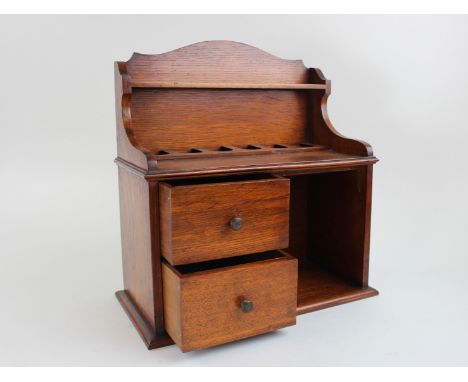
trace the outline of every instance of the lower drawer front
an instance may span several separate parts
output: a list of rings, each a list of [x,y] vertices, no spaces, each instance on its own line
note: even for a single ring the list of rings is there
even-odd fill
[[[183,266],[178,269],[163,262],[164,311],[166,330],[178,346],[185,352],[209,347],[271,331],[287,326],[295,324],[297,300],[297,259],[277,252],[259,255],[263,260],[219,268],[185,272]]]

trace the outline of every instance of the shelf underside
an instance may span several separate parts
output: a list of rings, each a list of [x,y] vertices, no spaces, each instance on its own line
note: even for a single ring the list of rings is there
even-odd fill
[[[378,291],[370,287],[362,288],[346,281],[339,277],[322,269],[313,263],[301,263],[299,267],[298,292],[297,315],[302,314],[334,306],[353,301],[378,295]]]

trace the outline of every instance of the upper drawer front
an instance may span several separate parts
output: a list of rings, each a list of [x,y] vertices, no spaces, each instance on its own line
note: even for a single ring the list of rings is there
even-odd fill
[[[199,184],[188,184],[182,185],[161,183],[160,188],[161,239],[162,255],[173,265],[197,262],[277,249],[287,248],[289,239],[289,180],[281,178],[267,178],[269,179]]]

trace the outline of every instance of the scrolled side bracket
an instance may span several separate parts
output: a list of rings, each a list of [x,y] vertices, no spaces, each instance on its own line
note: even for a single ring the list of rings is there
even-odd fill
[[[126,62],[115,62],[115,79],[116,101],[116,111],[118,150],[118,158],[136,165],[144,170],[148,170],[150,166],[155,168],[157,164],[150,151],[139,145],[135,137],[132,126],[131,103],[132,89],[131,82],[131,78],[127,71]]]
[[[326,84],[326,89],[322,91],[318,91],[310,92],[309,101],[309,109],[310,115],[309,122],[309,126],[312,142],[330,147],[335,151],[348,154],[365,157],[373,157],[373,148],[367,143],[359,140],[348,138],[340,134],[334,127],[328,115],[327,108],[327,104],[328,98],[331,93],[331,81],[326,79],[322,72],[318,69],[314,68],[309,68],[309,81],[312,83],[319,83]]]

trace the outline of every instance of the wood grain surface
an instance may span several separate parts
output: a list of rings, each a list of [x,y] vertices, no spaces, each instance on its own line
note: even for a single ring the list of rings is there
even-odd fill
[[[348,280],[335,273],[324,268],[311,261],[300,263],[299,269],[297,303],[297,314],[299,315],[327,308],[378,295],[378,291],[370,287],[362,287],[358,284]]]
[[[166,335],[164,325],[160,250],[159,227],[159,209],[158,196],[159,188],[157,182],[149,182],[122,168],[119,169],[120,219],[124,286],[127,299],[120,298],[119,300],[128,314],[132,316],[134,322],[145,322],[145,325],[138,325],[137,328],[146,327],[151,328],[152,336],[147,335],[148,330],[143,331],[139,330],[145,338],[148,345],[162,344]],[[131,305],[131,309],[127,308]]]
[[[306,94],[300,91],[274,90],[156,90],[134,90],[131,100],[133,130],[137,144],[150,152],[156,153],[160,150],[180,150],[186,152],[195,147],[208,148],[217,148],[223,145],[245,146],[249,143],[271,145],[278,143],[291,144],[299,143],[305,141],[306,101]]]
[[[293,324],[296,315],[375,295],[378,291],[368,286],[373,163],[377,162],[369,143],[345,137],[336,130],[328,117],[327,104],[332,86],[319,69],[305,67],[302,61],[282,59],[248,45],[227,41],[207,41],[157,55],[134,54],[128,62],[115,62],[117,134],[124,284],[125,290],[117,293],[117,297],[149,348],[164,346],[174,341],[185,351],[209,347]],[[254,311],[244,314],[239,308],[240,298],[254,298]],[[266,259],[258,252],[286,248],[289,254]],[[240,230],[233,230],[228,222],[235,217],[244,219]]]
[[[182,264],[284,248],[288,246],[289,214],[289,180],[276,178],[267,179],[213,183],[189,184],[181,185],[166,183],[160,183],[161,235],[161,243],[162,255],[172,264]],[[229,225],[230,219],[240,217],[244,222],[242,228],[236,232]]]
[[[163,263],[163,274],[166,329],[176,344],[185,352],[209,347],[267,332],[295,324],[296,318],[297,272],[297,259],[289,256],[283,256],[278,258],[185,274],[181,273],[166,263]],[[253,302],[253,310],[246,313],[241,310],[240,304],[243,299]]]
[[[149,205],[150,201],[149,187],[147,182],[123,169],[119,169],[119,187],[121,222],[121,234],[124,281],[124,287],[143,316],[154,329],[156,325],[155,315],[153,282],[151,238],[150,211]]]
[[[221,180],[221,182],[193,184],[160,183],[161,234],[162,255],[172,264],[183,264],[283,248],[288,247],[289,207],[289,180],[278,178],[241,181],[243,180],[228,182]],[[230,220],[238,216],[245,222],[239,231],[232,229],[229,224]]]
[[[137,307],[127,291],[123,290],[116,292],[116,296],[122,307],[140,335],[146,346],[149,350],[174,344],[174,342],[170,336],[164,331],[160,332],[156,332],[141,313],[141,310]]]
[[[309,235],[307,235],[308,241],[308,258],[315,263],[319,264],[327,269],[360,287],[368,287],[368,281],[371,193],[371,178],[372,174],[365,166],[357,170],[331,174],[321,174],[310,176],[308,212]]]
[[[246,44],[230,41],[205,41],[180,48],[166,53],[150,55],[135,53],[127,63],[128,71],[133,81],[137,82],[152,81],[156,78],[162,82],[215,83],[235,82],[240,83],[268,83],[291,84],[307,83],[308,77],[307,70],[301,60],[288,60],[276,57],[266,52]]]

